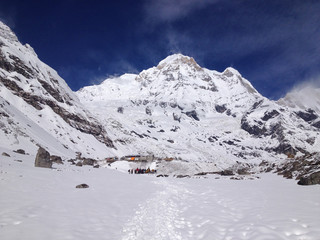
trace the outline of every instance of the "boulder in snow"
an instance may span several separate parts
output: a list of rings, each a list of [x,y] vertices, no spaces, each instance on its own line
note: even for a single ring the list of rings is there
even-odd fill
[[[19,149],[15,151],[14,152],[25,155],[25,153],[26,155],[25,150],[21,149]]]
[[[301,177],[298,183],[300,185],[311,185],[320,184],[320,171],[316,172],[315,172],[307,176],[305,176]]]
[[[89,188],[89,185],[88,185],[84,183],[82,184],[80,184],[75,187],[77,188]]]
[[[35,160],[35,167],[52,168],[52,161],[51,161],[49,152],[44,149],[45,148],[40,147],[37,153]]]

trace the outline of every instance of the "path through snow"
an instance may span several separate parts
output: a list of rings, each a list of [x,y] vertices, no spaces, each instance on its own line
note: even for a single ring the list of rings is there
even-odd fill
[[[123,230],[124,234],[122,240],[133,240],[138,239],[145,240],[155,239],[153,240],[174,239],[178,240],[183,239],[181,232],[185,229],[189,229],[191,224],[182,217],[181,215],[185,207],[184,205],[185,201],[190,193],[189,192],[182,182],[178,183],[174,183],[166,179],[162,179],[159,181],[155,181],[154,183],[162,186],[162,189],[148,199],[143,203],[140,204],[138,209],[133,217],[125,226]]]

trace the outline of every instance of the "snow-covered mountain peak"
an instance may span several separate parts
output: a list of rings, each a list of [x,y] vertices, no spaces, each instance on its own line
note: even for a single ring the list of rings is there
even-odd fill
[[[200,85],[202,81],[209,82],[212,78],[209,73],[199,66],[193,58],[179,54],[175,54],[170,56],[169,56],[163,60],[155,67],[142,71],[138,76],[136,80],[142,83],[143,86],[151,88],[155,90],[157,89],[161,91],[165,90],[170,91],[170,89],[178,90],[176,89],[187,86]]]
[[[169,68],[174,69],[175,67],[176,71],[179,67],[188,67],[193,69],[194,70],[202,70],[202,69],[196,62],[192,57],[186,56],[179,53],[180,54],[174,54],[167,57],[158,64],[157,67],[160,70],[164,68]]]
[[[234,75],[237,76],[241,77],[241,74],[235,69],[231,67],[227,67],[222,73],[224,75],[228,77],[233,77]]]
[[[11,29],[6,25],[2,22],[0,20],[0,37],[4,38],[11,42],[18,42],[18,38],[17,37]]]
[[[38,57],[33,48],[28,44],[23,45],[19,42],[18,38],[14,32],[6,25],[2,22],[0,20],[0,47],[3,46],[4,46],[8,49],[14,50],[12,49],[16,48],[20,51],[14,53],[14,55],[23,55],[26,53],[30,54],[36,57],[37,58]]]
[[[166,102],[168,104],[174,104],[178,103],[187,108],[194,108],[191,105],[197,102],[203,104],[210,104],[214,103],[218,105],[228,105],[231,109],[236,105],[235,113],[244,112],[248,109],[248,105],[253,104],[257,98],[263,98],[254,88],[248,80],[244,79],[238,71],[230,67],[221,73],[200,67],[192,57],[185,56],[181,54],[175,54],[163,59],[157,66],[142,71],[139,75],[131,74],[126,74],[119,77],[106,79],[102,84],[84,88],[79,91],[82,99],[87,99],[84,101],[104,101],[108,99],[112,101],[124,100],[125,99],[135,102],[145,101],[146,100],[150,103]]]

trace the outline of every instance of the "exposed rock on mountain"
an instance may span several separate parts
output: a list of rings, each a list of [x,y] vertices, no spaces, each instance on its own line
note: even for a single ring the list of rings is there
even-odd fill
[[[300,185],[309,185],[320,184],[320,171],[318,172],[311,173],[310,175],[309,175],[301,177],[301,178],[298,183]]]

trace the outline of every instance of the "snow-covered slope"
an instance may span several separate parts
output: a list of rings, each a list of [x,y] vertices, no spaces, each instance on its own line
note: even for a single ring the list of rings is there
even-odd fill
[[[39,60],[35,52],[28,44],[22,45],[10,28],[0,22],[0,117],[1,135],[0,136],[2,146],[11,149],[23,148],[29,152],[34,152],[40,145],[57,155],[70,157],[75,156],[76,152],[80,152],[84,155],[100,157],[111,154],[113,150],[113,144],[107,135],[104,127],[82,106],[77,97],[71,90],[60,76],[51,68]]]
[[[4,151],[11,157],[1,156],[0,179],[0,239],[11,240],[21,239],[23,235],[32,240],[54,239],[65,240],[75,239],[80,240],[148,240],[152,239],[157,240],[206,240],[245,239],[249,240],[266,239],[299,240],[303,239],[318,240],[320,235],[320,207],[319,203],[320,193],[320,186],[301,187],[274,174],[260,174],[260,179],[237,181],[215,175],[200,179],[155,178],[151,176],[122,173],[108,168],[97,169],[86,166],[81,168],[67,165],[54,165],[55,169],[35,168],[33,164],[34,155],[23,155],[8,151],[0,147],[0,154]],[[88,184],[90,188],[78,189],[74,187],[82,183]]]
[[[304,110],[300,109],[302,114],[298,114],[289,107],[282,106],[261,96],[248,81],[241,76],[239,72],[232,68],[228,68],[222,73],[202,68],[196,63],[194,59],[180,54],[174,54],[161,61],[158,66],[142,71],[139,75],[126,74],[117,78],[107,79],[101,85],[85,87],[77,92],[82,103],[100,119],[107,128],[119,151],[119,156],[132,154],[151,155],[161,158],[174,158],[189,161],[210,161],[215,163],[218,168],[225,168],[237,162],[249,163],[258,163],[262,160],[278,161],[292,155],[301,155],[318,150],[320,146],[319,129],[315,123],[319,120],[318,116],[310,122],[303,119]]]

